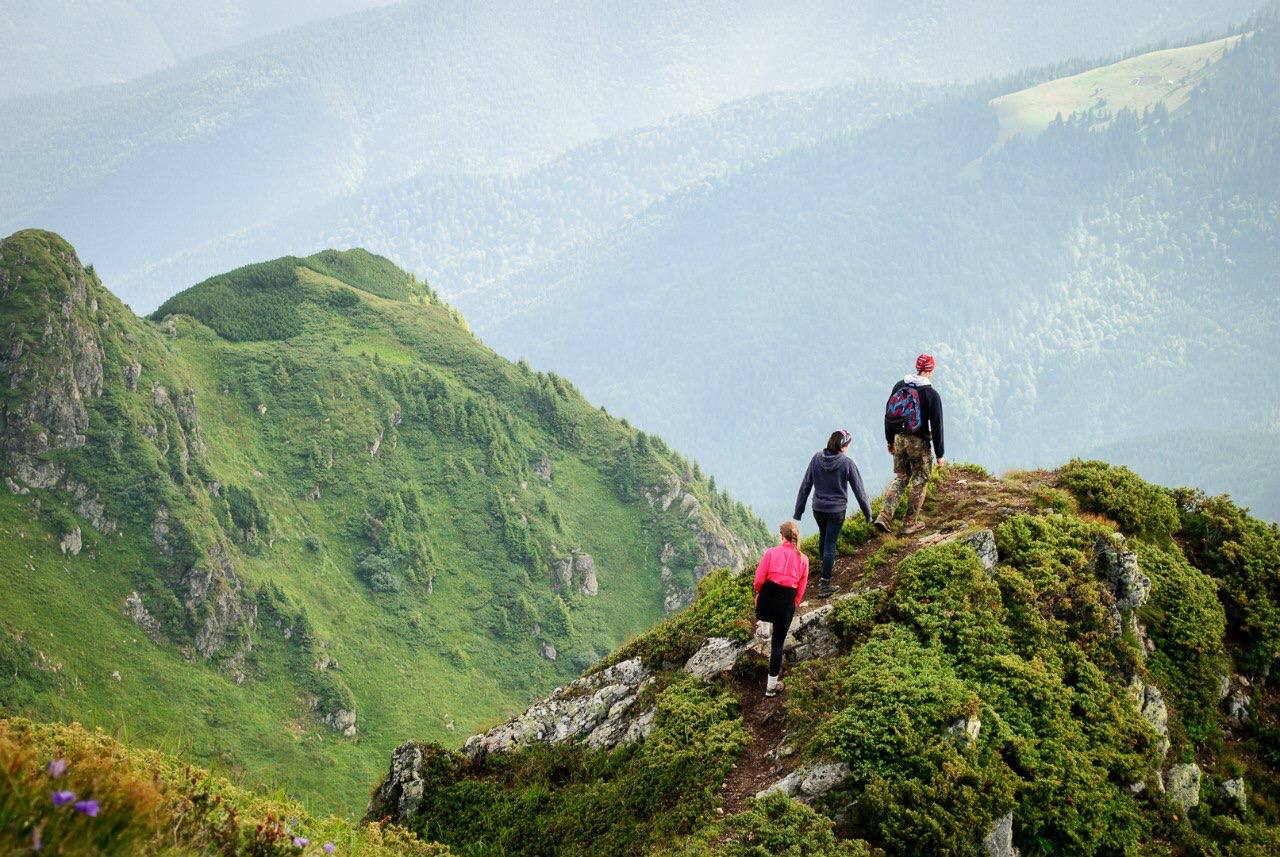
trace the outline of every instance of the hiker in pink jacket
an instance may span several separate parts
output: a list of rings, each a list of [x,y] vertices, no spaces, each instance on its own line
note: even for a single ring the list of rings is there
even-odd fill
[[[799,528],[795,521],[786,521],[779,528],[781,539],[779,545],[765,551],[756,571],[753,587],[756,593],[756,615],[759,620],[771,623],[771,652],[765,697],[774,697],[784,689],[779,677],[783,655],[783,647],[796,609],[802,601],[807,586],[809,558],[799,550]]]

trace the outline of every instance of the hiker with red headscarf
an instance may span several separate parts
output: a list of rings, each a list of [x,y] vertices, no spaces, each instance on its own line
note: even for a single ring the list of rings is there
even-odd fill
[[[916,372],[905,377],[894,386],[886,405],[885,420],[885,434],[889,453],[893,456],[895,479],[885,494],[883,507],[874,525],[884,533],[890,532],[904,489],[908,497],[907,510],[901,533],[905,535],[920,531],[924,527],[919,518],[936,455],[938,467],[945,466],[942,400],[930,382],[936,362],[932,355],[921,354],[915,362]]]

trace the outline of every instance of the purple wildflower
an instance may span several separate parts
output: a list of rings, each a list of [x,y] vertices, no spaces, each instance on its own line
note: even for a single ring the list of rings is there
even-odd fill
[[[99,804],[98,800],[88,799],[79,801],[74,804],[74,809],[83,814],[90,817],[96,817],[99,811]]]
[[[292,841],[294,846],[298,848],[305,848],[309,843],[309,839],[301,836],[295,836]]]
[[[46,770],[49,776],[53,778],[61,777],[65,772],[68,766],[68,761],[64,758],[55,758],[48,763]]]
[[[336,845],[332,842],[326,842],[323,846],[323,850],[325,854],[330,854],[334,853],[336,849]]]
[[[73,791],[54,791],[52,794],[52,802],[55,807],[60,807],[72,802],[77,798]]]

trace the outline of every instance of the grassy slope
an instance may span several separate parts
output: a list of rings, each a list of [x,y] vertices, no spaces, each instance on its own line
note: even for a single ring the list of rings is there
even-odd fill
[[[609,467],[615,446],[635,442],[635,431],[591,408],[565,385],[555,405],[581,436],[580,442],[565,442],[530,408],[531,390],[547,380],[506,362],[475,340],[451,311],[378,258],[356,253],[287,264],[302,296],[295,308],[261,305],[264,292],[218,284],[181,295],[185,310],[202,314],[208,293],[237,312],[210,315],[228,331],[261,317],[299,326],[288,340],[230,341],[190,318],[178,319],[173,337],[136,318],[100,287],[96,295],[145,368],[137,393],[124,391],[117,367],[107,366],[107,397],[125,412],[124,431],[136,441],[137,426],[153,418],[147,405],[151,381],[194,391],[207,452],[202,475],[181,488],[196,509],[218,505],[204,494],[202,480],[246,488],[270,517],[270,529],[255,540],[231,541],[237,571],[251,592],[272,583],[305,617],[338,665],[332,672],[351,690],[359,716],[357,739],[337,735],[307,708],[307,652],[282,636],[270,615],[260,612],[243,684],[237,685],[226,668],[181,656],[182,634],[167,630],[172,642],[155,644],[119,609],[128,592],[164,574],[148,533],[149,501],[129,488],[147,475],[86,450],[61,454],[118,508],[126,495],[137,509],[120,508],[121,535],[102,538],[80,519],[88,547],[79,557],[62,558],[51,517],[33,513],[33,499],[51,509],[61,504],[56,493],[37,491],[25,498],[0,490],[0,634],[24,639],[62,667],[44,680],[21,680],[0,702],[11,711],[101,725],[152,745],[184,748],[197,759],[226,767],[254,782],[281,785],[325,811],[358,811],[389,750],[409,733],[447,741],[511,712],[663,615],[657,556],[663,540],[690,539],[683,524],[617,492]],[[404,535],[427,540],[432,587],[405,574],[401,593],[374,593],[352,570],[372,547],[362,522],[393,494],[420,498],[423,526],[403,525]],[[442,386],[437,400],[485,412],[479,434],[502,436],[489,451],[473,428],[444,430],[394,391],[397,371],[426,373]],[[566,593],[567,626],[558,627],[558,600],[547,581],[552,544],[559,553],[577,545],[595,557],[601,590],[596,599]],[[536,562],[513,556],[492,513],[499,492],[510,516],[525,515],[539,554]],[[759,540],[759,524],[693,477],[688,488],[709,508],[724,508],[733,526]],[[655,451],[639,468],[648,479],[689,466],[669,453]],[[545,485],[527,465],[544,451],[552,459],[553,478]],[[508,636],[494,633],[498,608],[533,612],[513,615]],[[538,655],[543,640],[561,652],[556,662]],[[197,533],[218,533],[192,512]],[[376,457],[368,449],[381,430],[386,439]],[[303,499],[316,483],[323,490],[320,501]],[[404,421],[394,427],[388,415],[399,406]],[[335,464],[316,463],[311,447]],[[356,290],[338,275],[370,286]]]
[[[1016,135],[1033,136],[1039,134],[1059,116],[1065,119],[1075,114],[1100,111],[1111,117],[1125,108],[1139,114],[1162,101],[1171,113],[1185,103],[1202,78],[1206,68],[1219,60],[1242,37],[1231,37],[1189,46],[1151,52],[1075,75],[1054,80],[994,99],[991,104],[999,119],[1000,129],[996,149]]]

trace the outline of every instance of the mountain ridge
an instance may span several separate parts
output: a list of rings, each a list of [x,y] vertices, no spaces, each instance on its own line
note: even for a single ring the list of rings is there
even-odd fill
[[[399,723],[425,723],[440,733],[492,715],[577,671],[627,635],[687,601],[697,579],[719,565],[741,566],[766,537],[763,523],[660,441],[592,407],[563,379],[508,363],[478,341],[428,286],[373,254],[328,252],[239,268],[179,294],[156,320],[138,320],[77,259],[71,246],[51,233],[27,230],[0,242],[0,326],[10,337],[1,358],[0,441],[5,490],[0,492],[6,598],[0,613],[0,639],[17,645],[34,638],[55,670],[18,683],[0,699],[6,709],[128,724],[150,742],[185,733],[200,736],[196,758],[220,760],[254,778],[283,781],[326,808],[347,804],[372,774],[373,751]]]

